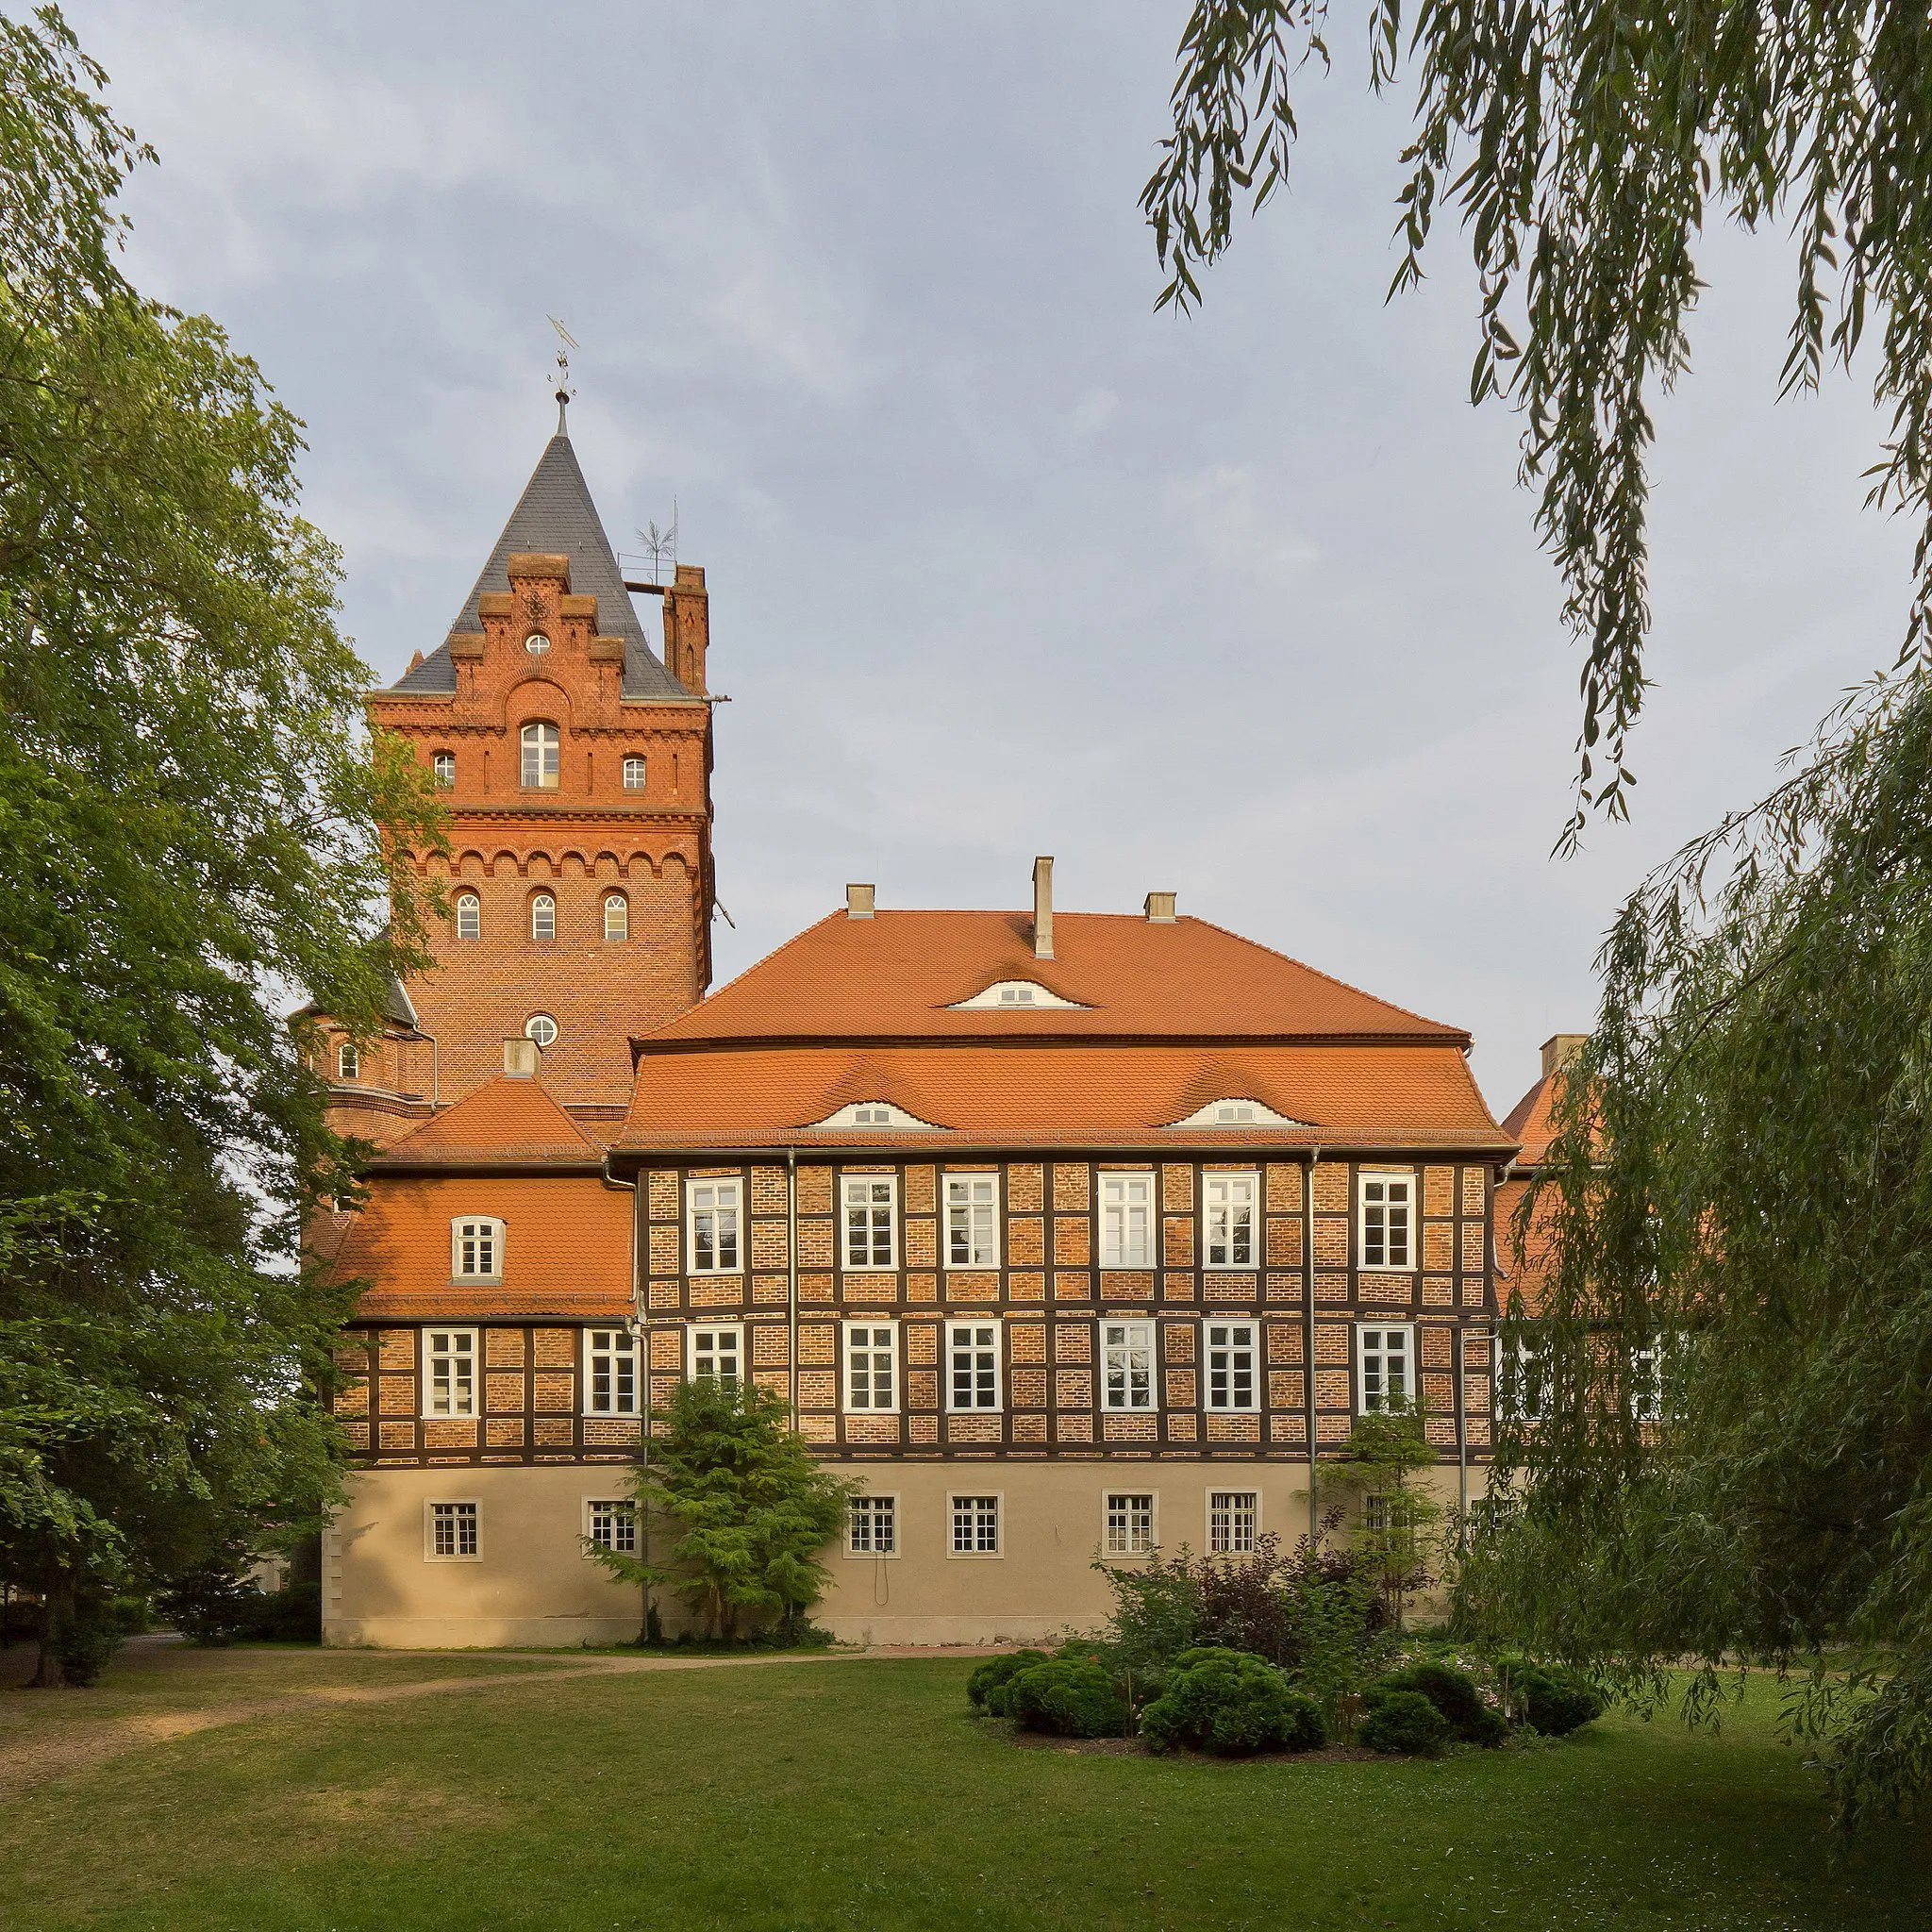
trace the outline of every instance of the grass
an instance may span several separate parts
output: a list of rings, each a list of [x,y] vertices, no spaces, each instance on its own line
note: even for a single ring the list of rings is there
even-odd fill
[[[964,1713],[965,1659],[842,1659],[501,1684],[411,1701],[302,1711],[146,1748],[31,1791],[11,1803],[0,1876],[0,1924],[16,1926],[408,1932],[408,1928],[732,1928],[732,1932],[849,1927],[1093,1928],[1458,1927],[1778,1928],[1932,1927],[1932,1831],[1889,1827],[1838,1870],[1828,1865],[1816,1777],[1773,1738],[1774,1692],[1759,1687],[1717,1739],[1613,1717],[1559,1746],[1425,1762],[1228,1764],[1023,1750]],[[228,1653],[199,1668],[213,1702],[240,1697],[221,1675],[298,1666],[289,1656]],[[346,1672],[439,1668],[443,1660],[308,1655],[298,1665]],[[144,1657],[114,1672],[101,1695],[139,1699],[142,1674],[183,1670]],[[89,1694],[4,1692],[7,1705]],[[487,1659],[468,1655],[446,1663],[474,1674]]]

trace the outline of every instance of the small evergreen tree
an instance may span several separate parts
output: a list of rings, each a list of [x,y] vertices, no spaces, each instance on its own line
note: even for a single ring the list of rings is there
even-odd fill
[[[680,1383],[667,1407],[652,1413],[665,1433],[654,1435],[637,1473],[636,1494],[641,1511],[669,1517],[679,1530],[664,1563],[649,1562],[587,1542],[587,1551],[624,1581],[668,1588],[705,1621],[708,1636],[736,1641],[744,1613],[775,1613],[782,1629],[794,1629],[824,1586],[824,1567],[818,1555],[839,1531],[851,1485],[814,1461],[803,1439],[789,1425],[785,1404],[771,1391],[707,1376]]]

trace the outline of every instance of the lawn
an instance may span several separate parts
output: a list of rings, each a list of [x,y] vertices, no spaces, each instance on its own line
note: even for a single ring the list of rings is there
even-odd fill
[[[1932,1928],[1932,1830],[1893,1826],[1836,1872],[1827,1865],[1816,1777],[1773,1738],[1768,1686],[1714,1739],[1614,1718],[1556,1747],[1427,1762],[1222,1764],[1022,1749],[964,1713],[965,1659],[858,1659],[556,1679],[536,1658],[525,1676],[413,1699],[278,1714],[132,1751],[12,1800],[0,1868],[0,1925],[362,1932],[401,1928],[783,1928],[1427,1927]],[[211,1702],[259,1699],[280,1671],[397,1684],[415,1673],[480,1672],[493,1661],[241,1652],[203,1662],[135,1657],[115,1671],[101,1696],[139,1705],[147,1674],[176,1698],[192,1672]],[[8,1721],[23,1704],[94,1694],[7,1692]]]

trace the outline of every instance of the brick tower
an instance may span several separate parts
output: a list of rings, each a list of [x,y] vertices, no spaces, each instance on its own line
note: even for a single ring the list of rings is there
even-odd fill
[[[444,788],[451,853],[406,855],[445,891],[448,911],[432,936],[437,966],[398,992],[391,1038],[333,1067],[340,1099],[381,1112],[390,1096],[455,1101],[502,1071],[504,1038],[527,1034],[541,1044],[544,1087],[580,1116],[621,1112],[632,1086],[628,1039],[673,1019],[702,996],[709,978],[711,705],[706,691],[708,599],[703,570],[683,564],[661,591],[666,663],[653,653],[560,421],[445,641],[368,702],[371,721],[407,740]]]

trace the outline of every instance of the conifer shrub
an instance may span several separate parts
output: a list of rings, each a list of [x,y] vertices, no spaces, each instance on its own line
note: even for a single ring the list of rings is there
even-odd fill
[[[1606,1706],[1592,1685],[1574,1672],[1508,1653],[1497,1659],[1497,1673],[1515,1713],[1534,1730],[1547,1737],[1565,1737],[1601,1715]]]
[[[1451,1726],[1433,1702],[1420,1690],[1391,1687],[1384,1683],[1374,1686],[1365,1698],[1367,1709],[1356,1732],[1357,1741],[1367,1749],[1388,1755],[1433,1756],[1450,1740]]]
[[[1049,1658],[1013,1674],[1004,1688],[1006,1713],[1025,1729],[1070,1737],[1093,1738],[1121,1736],[1127,1728],[1128,1713],[1115,1690],[1110,1673],[1101,1664]]]
[[[1297,1751],[1317,1748],[1326,1740],[1321,1710],[1312,1699],[1291,1689],[1283,1674],[1255,1655],[1219,1648],[1202,1648],[1184,1653],[1173,1661],[1164,1691],[1141,1712],[1141,1732],[1153,1750],[1162,1751],[1181,1742],[1218,1755],[1236,1755],[1269,1749]]]
[[[1382,1688],[1414,1690],[1428,1698],[1446,1722],[1456,1739],[1488,1747],[1499,1745],[1507,1734],[1507,1722],[1500,1711],[1485,1702],[1474,1679],[1468,1674],[1441,1660],[1424,1660],[1382,1678]]]
[[[1023,1648],[1014,1652],[990,1657],[978,1664],[969,1675],[966,1688],[969,1701],[974,1707],[995,1716],[1006,1715],[1006,1690],[1012,1677],[1035,1665],[1048,1660],[1048,1653],[1037,1648]]]
[[[83,1598],[76,1602],[70,1617],[58,1626],[52,1643],[67,1684],[77,1687],[93,1686],[124,1641],[123,1630],[108,1602]]]

